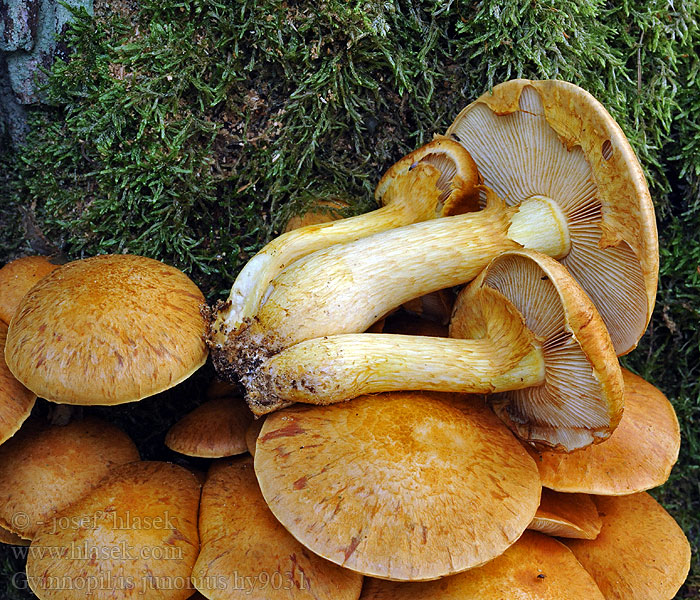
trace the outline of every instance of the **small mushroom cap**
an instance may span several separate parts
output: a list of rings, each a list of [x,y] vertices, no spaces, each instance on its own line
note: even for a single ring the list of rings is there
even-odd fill
[[[274,517],[265,503],[256,480],[252,457],[215,462],[211,467],[202,495],[199,523],[202,549],[192,574],[195,586],[210,600],[234,600],[248,598],[256,600],[308,599],[321,600],[357,600],[362,586],[362,576],[333,564],[314,554],[298,542]]]
[[[25,294],[40,280],[46,275],[58,267],[50,262],[44,256],[29,256],[14,260],[0,268],[0,318],[5,324],[9,324]]]
[[[285,228],[285,232],[291,231],[306,226],[326,223],[341,218],[341,211],[348,207],[347,203],[339,199],[320,201],[316,203],[306,212],[301,215],[292,216],[288,221]]]
[[[54,520],[40,527],[32,544],[33,548],[52,548],[51,552],[30,552],[27,563],[27,576],[31,589],[42,600],[75,600],[77,589],[81,598],[89,588],[95,600],[147,599],[152,600],[184,600],[192,595],[190,576],[199,551],[197,519],[201,487],[192,473],[176,465],[159,462],[135,462],[116,469],[97,487],[57,515]]]
[[[214,378],[210,383],[207,389],[206,395],[208,399],[235,396],[238,392],[238,386],[232,383],[216,378]]]
[[[607,600],[667,600],[673,598],[685,580],[690,568],[691,551],[690,546],[682,530],[670,515],[646,492],[624,496],[597,496],[593,497],[602,518],[601,532],[595,540],[564,540],[582,565],[591,574]]]
[[[95,418],[88,418],[82,421],[75,421],[63,427],[55,426],[46,427],[32,426],[23,428],[11,439],[0,447],[0,525],[26,539],[32,539],[41,524],[49,523],[57,513],[75,501],[94,487],[117,466],[139,460],[139,454],[134,444],[126,434],[111,424]]]
[[[263,425],[265,421],[265,416],[253,420],[249,426],[246,435],[246,442],[248,451],[253,457],[255,456],[257,440],[262,429]]]
[[[537,463],[544,486],[562,492],[579,492],[603,495],[624,495],[643,491],[662,485],[668,478],[672,468],[677,460],[680,446],[680,433],[678,421],[672,405],[660,390],[626,369],[622,369],[624,385],[625,409],[619,424],[608,440],[600,444],[566,454],[544,450],[540,453],[530,450]]]
[[[558,203],[569,221],[571,252],[561,260],[593,300],[610,332],[617,354],[625,354],[633,349],[644,332],[653,312],[658,276],[658,239],[652,202],[641,167],[622,130],[601,104],[589,93],[573,84],[558,80],[536,81],[518,79],[499,84],[462,110],[446,133],[458,139],[472,155],[486,184],[511,207],[534,195],[545,195]]]
[[[540,483],[531,460],[510,433],[481,400],[418,392],[402,392],[362,396],[349,402],[325,406],[297,406],[268,415],[258,439],[254,465],[263,495],[274,514],[302,544],[326,559],[363,574],[398,580],[424,580],[433,579],[478,566],[502,553],[525,530],[539,505]]]
[[[446,290],[441,290],[416,298],[404,303],[402,307],[405,311],[436,322],[443,325],[449,324],[453,309],[456,295],[451,289]]]
[[[600,531],[602,522],[595,505],[590,496],[585,494],[569,494],[556,492],[543,487],[540,505],[536,514],[528,529],[538,531],[553,536],[581,539],[595,539]]]
[[[603,596],[593,580],[567,548],[559,542],[540,533],[527,531],[501,555],[484,565],[459,574],[435,581],[420,583],[398,583],[367,578],[360,600],[584,600],[604,600]]]
[[[0,358],[0,444],[4,443],[16,433],[30,414],[36,400],[36,395],[29,390],[16,379],[7,366],[3,354]],[[0,349],[5,346],[7,334],[7,326],[4,322],[0,322]]]
[[[496,330],[506,325],[489,317],[493,307],[505,298],[521,315],[525,325],[540,341],[545,363],[544,383],[524,389],[490,394],[489,400],[497,414],[522,440],[568,452],[606,439],[618,424],[623,410],[623,384],[619,364],[606,328],[591,301],[559,262],[536,251],[520,250],[505,253],[498,257],[458,296],[450,327],[450,337],[477,338],[483,336],[483,323]]]
[[[187,378],[206,361],[207,351],[204,340],[205,320],[199,311],[205,302],[201,292],[189,278],[177,269],[148,258],[130,255],[103,255],[66,264],[48,275],[25,296],[10,326],[5,354],[9,368],[22,383],[39,396],[58,403],[107,405],[135,401],[168,389]]]
[[[219,458],[247,452],[245,435],[253,416],[246,403],[240,398],[223,397],[208,400],[181,419],[170,429],[165,439],[166,446],[179,453],[189,456],[207,458]]]

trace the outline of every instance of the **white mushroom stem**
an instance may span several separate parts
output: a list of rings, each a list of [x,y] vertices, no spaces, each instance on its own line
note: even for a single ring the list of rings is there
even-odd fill
[[[305,341],[276,354],[244,379],[250,403],[263,413],[265,404],[272,403],[271,409],[289,403],[329,404],[351,399],[364,394],[408,390],[471,393],[490,393],[508,391],[539,385],[544,382],[545,368],[543,352],[538,344],[522,346],[515,352],[507,345],[488,339],[471,340],[387,334],[346,334]]]
[[[388,231],[350,243],[335,246],[315,253],[295,263],[272,282],[258,314],[237,330],[234,323],[224,323],[223,329],[233,331],[224,346],[213,350],[217,368],[224,377],[231,368],[239,374],[253,367],[259,360],[304,340],[344,333],[359,333],[394,308],[411,299],[437,290],[469,282],[495,257],[505,251],[525,246],[559,258],[568,252],[569,241],[566,221],[555,203],[542,197],[526,200],[518,207],[506,208],[500,199],[489,192],[486,209],[478,212],[437,219]]]

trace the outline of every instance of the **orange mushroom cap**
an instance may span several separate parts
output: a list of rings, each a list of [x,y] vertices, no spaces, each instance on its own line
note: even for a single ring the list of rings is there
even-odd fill
[[[186,379],[206,361],[207,351],[204,340],[205,320],[201,313],[204,299],[196,285],[182,272],[158,261],[134,255],[103,255],[66,264],[46,276],[24,298],[9,328],[5,356],[9,369],[27,387],[39,396],[58,403],[79,404],[116,404],[138,400],[165,390]]]
[[[0,525],[26,539],[32,539],[41,525],[49,523],[57,513],[75,501],[94,487],[115,468],[140,459],[135,445],[127,435],[115,426],[96,418],[87,418],[81,421],[74,421],[65,426],[54,426],[42,427],[35,425],[23,428],[0,448]]]
[[[200,486],[194,474],[177,465],[157,462],[136,462],[117,468],[98,486],[65,509],[37,531],[27,560],[27,580],[33,592],[42,600],[73,600],[77,597],[89,597],[95,600],[185,600],[193,594],[190,576],[199,551],[197,518],[200,495]]]
[[[5,442],[16,433],[30,414],[35,403],[37,396],[18,381],[7,367],[3,353],[0,357],[0,445]],[[5,347],[7,332],[7,325],[0,321],[0,350]]]
[[[265,503],[255,477],[252,458],[243,458],[215,462],[211,467],[202,495],[199,523],[202,549],[192,572],[194,585],[210,600],[242,600],[247,597],[256,600],[357,600],[361,589],[363,576],[337,566],[314,554],[298,542],[274,517]]]
[[[175,451],[192,457],[217,458],[245,453],[247,449],[245,436],[253,416],[246,403],[240,398],[223,397],[208,400],[181,419],[168,432],[165,439],[166,446]]]
[[[539,503],[540,485],[535,466],[510,432],[480,400],[417,392],[402,392],[360,397],[352,401],[328,406],[296,406],[268,415],[259,437],[255,457],[255,468],[262,492],[273,513],[302,544],[332,562],[364,574],[398,580],[429,580],[478,566],[500,554],[518,538],[531,521]]]
[[[58,267],[43,256],[27,256],[13,261],[0,268],[0,318],[5,324],[9,324],[25,294],[40,280],[46,275]]]
[[[686,578],[690,567],[691,551],[687,538],[672,517],[646,492],[623,496],[593,496],[602,520],[602,530],[595,540],[563,540],[596,582],[607,600],[668,600],[674,597]]]
[[[604,600],[603,596],[593,580],[567,548],[559,542],[540,533],[527,531],[501,555],[484,565],[465,572],[435,581],[419,583],[400,583],[371,579],[367,580],[360,600]]]

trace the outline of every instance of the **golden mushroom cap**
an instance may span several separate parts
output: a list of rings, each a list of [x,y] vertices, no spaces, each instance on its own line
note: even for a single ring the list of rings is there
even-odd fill
[[[661,485],[668,479],[670,472],[678,457],[680,442],[679,424],[672,405],[661,391],[640,377],[623,368],[625,407],[620,423],[610,437],[602,443],[567,454],[545,450],[540,453],[530,450],[537,463],[544,486],[562,492],[578,492],[603,495],[624,495],[644,491]]]
[[[155,260],[134,255],[103,255],[66,264],[49,274],[24,297],[9,329],[5,355],[10,370],[27,387],[39,396],[58,403],[107,405],[136,401],[169,388],[186,379],[206,361],[207,351],[204,339],[205,319],[199,312],[205,300],[196,285],[181,271]]]
[[[30,414],[35,403],[37,396],[18,381],[7,367],[3,354],[0,358],[0,444],[4,443],[16,433]],[[0,322],[0,349],[5,347],[7,335],[7,326],[4,322]]]
[[[330,561],[363,574],[398,580],[426,580],[473,568],[499,555],[521,535],[536,513],[541,489],[535,465],[513,435],[480,400],[418,392],[402,392],[363,396],[349,402],[325,406],[302,406],[285,409],[268,416],[258,439],[254,465],[264,498],[277,518],[302,544]]]
[[[218,458],[245,453],[248,449],[246,443],[246,432],[254,417],[243,398],[223,397],[208,400],[181,419],[168,432],[165,439],[166,446],[179,453],[189,456],[207,458]]]
[[[602,520],[602,530],[595,540],[564,540],[582,565],[591,574],[607,600],[667,600],[673,598],[685,580],[690,568],[691,550],[683,531],[665,509],[646,492],[623,496],[593,496]]]
[[[256,600],[357,600],[362,586],[362,576],[333,564],[311,552],[297,541],[275,518],[264,501],[255,476],[251,456],[214,462],[210,470],[202,494],[199,522],[202,549],[192,574],[194,584],[201,593],[211,600],[242,600],[247,597]]]
[[[567,548],[558,541],[539,533],[527,531],[501,555],[482,566],[435,581],[415,583],[402,583],[367,579],[360,600],[604,600],[603,596],[593,580]]]
[[[77,597],[89,597],[95,600],[147,599],[152,600],[184,600],[193,594],[190,576],[199,551],[197,518],[201,486],[192,472],[176,465],[159,462],[135,462],[117,468],[97,487],[59,513],[53,521],[42,526],[34,538],[27,563],[27,578],[32,591],[42,600],[73,600]]]
[[[570,494],[556,492],[543,487],[540,505],[535,516],[528,529],[538,531],[553,536],[581,539],[595,539],[600,531],[602,522],[592,498],[586,494]]]
[[[23,297],[34,285],[46,275],[58,267],[43,256],[28,256],[11,261],[0,269],[0,320],[9,325]]]
[[[93,488],[116,467],[139,460],[139,454],[132,440],[118,428],[100,419],[86,418],[85,420],[72,422],[65,426],[54,426],[42,427],[32,423],[22,429],[0,448],[0,525],[26,539],[32,539],[40,527],[50,523],[56,514]]]
[[[606,324],[618,355],[632,351],[645,330],[653,311],[658,279],[658,240],[653,205],[641,167],[624,133],[607,111],[592,95],[574,84],[557,80],[536,81],[517,79],[499,84],[464,109],[448,129],[447,135],[456,139],[472,154],[486,185],[511,206],[533,196],[543,195],[557,202],[568,219],[572,250],[561,261],[591,297]]]

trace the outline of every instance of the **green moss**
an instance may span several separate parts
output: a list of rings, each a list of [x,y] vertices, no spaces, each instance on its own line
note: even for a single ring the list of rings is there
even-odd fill
[[[305,209],[317,198],[344,198],[349,204],[348,214],[370,209],[374,184],[393,161],[446,127],[462,107],[501,80],[516,77],[567,79],[589,90],[604,103],[629,137],[645,169],[657,209],[662,252],[658,304],[648,333],[625,363],[664,390],[677,408],[685,437],[680,459],[671,481],[657,493],[691,536],[698,553],[700,501],[698,489],[700,438],[699,334],[700,124],[700,6],[695,0],[623,2],[552,0],[525,3],[484,0],[475,3],[422,1],[288,3],[282,1],[146,0],[135,15],[112,15],[99,10],[97,20],[80,13],[65,37],[74,54],[51,70],[47,92],[52,108],[33,111],[32,132],[20,155],[0,157],[0,227],[0,259],[32,250],[63,252],[69,259],[101,252],[127,251],[160,258],[187,270],[211,301],[225,293],[242,264],[283,225],[289,215]],[[120,413],[120,421],[140,437],[139,423],[150,423],[152,408],[133,406]],[[145,453],[157,457],[161,434],[180,412],[164,408]],[[696,597],[700,585],[698,562],[680,598]]]

